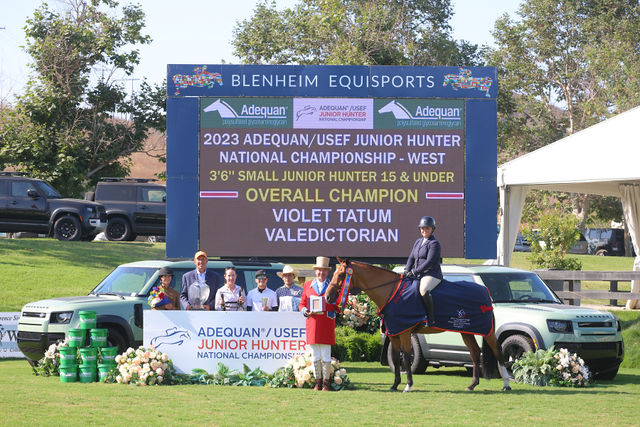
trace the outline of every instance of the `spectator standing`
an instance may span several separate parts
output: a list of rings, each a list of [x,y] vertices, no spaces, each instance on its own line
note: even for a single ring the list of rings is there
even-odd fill
[[[223,286],[217,291],[215,301],[215,309],[219,311],[221,310],[228,311],[243,311],[245,308],[245,294],[242,288],[236,285],[237,273],[235,267],[227,267],[225,270],[225,285]]]
[[[174,275],[173,270],[168,267],[162,267],[159,271],[160,284],[152,288],[149,298],[149,303],[153,310],[181,310],[180,299],[180,295],[176,290],[172,288],[172,282]]]
[[[255,278],[258,287],[247,293],[246,306],[248,311],[272,311],[277,305],[277,296],[275,292],[267,287],[268,278],[265,270],[257,270]]]
[[[205,251],[200,250],[195,253],[194,258],[194,262],[196,269],[188,272],[183,275],[180,297],[183,307],[187,310],[191,310],[195,308],[195,301],[189,301],[189,288],[194,284],[198,284],[201,286],[207,285],[209,288],[209,295],[206,300],[202,304],[202,309],[206,310],[210,310],[214,309],[214,302],[216,293],[220,285],[220,276],[215,272],[206,268],[208,262],[208,258]]]
[[[278,276],[283,279],[284,285],[277,289],[276,290],[278,310],[281,311],[297,311],[303,291],[303,288],[295,284],[297,272],[291,265],[284,265],[282,272],[277,273]]]

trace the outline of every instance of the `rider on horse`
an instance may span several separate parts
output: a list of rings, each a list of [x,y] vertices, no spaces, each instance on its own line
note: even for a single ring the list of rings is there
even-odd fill
[[[413,246],[407,262],[403,276],[407,278],[415,278],[420,280],[420,284],[419,288],[427,313],[429,325],[433,325],[434,317],[434,306],[431,291],[440,283],[443,278],[441,268],[441,251],[440,244],[433,234],[436,227],[434,218],[430,216],[425,216],[420,219],[418,226],[422,237],[416,240]]]

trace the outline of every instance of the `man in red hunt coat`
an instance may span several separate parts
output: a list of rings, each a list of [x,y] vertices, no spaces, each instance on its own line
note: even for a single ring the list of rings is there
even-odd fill
[[[331,376],[331,345],[335,345],[335,314],[338,309],[336,305],[327,303],[324,296],[329,283],[328,274],[330,270],[328,257],[316,257],[316,263],[313,267],[316,278],[305,283],[300,303],[299,308],[306,318],[306,339],[310,349],[315,371],[315,390],[329,391]]]

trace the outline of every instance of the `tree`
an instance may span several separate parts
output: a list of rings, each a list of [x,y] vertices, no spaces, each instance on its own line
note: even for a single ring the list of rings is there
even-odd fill
[[[570,270],[580,270],[582,267],[581,262],[574,258],[566,258],[565,256],[569,250],[576,242],[580,236],[580,232],[577,227],[578,222],[576,217],[557,211],[550,211],[540,216],[536,229],[527,227],[523,230],[523,234],[531,244],[531,254],[528,258],[536,268],[546,268]]]
[[[113,77],[120,74],[130,75],[140,60],[135,45],[150,43],[150,38],[142,33],[145,15],[139,6],[123,6],[120,16],[115,16],[118,10],[118,2],[111,0],[68,0],[64,12],[53,11],[44,3],[26,23],[27,51],[33,59],[33,73],[28,82],[24,94],[18,96],[15,107],[9,112],[0,134],[0,167],[8,166],[27,171],[50,182],[65,195],[78,195],[89,186],[93,186],[102,176],[125,176],[128,170],[130,154],[140,150],[149,129],[155,127],[164,130],[164,89],[159,86],[152,87],[144,82],[138,95],[128,100],[123,85]]]
[[[497,20],[494,33],[497,48],[490,53],[488,62],[498,68],[500,90],[498,104],[498,148],[500,161],[505,161],[548,144],[592,125],[638,104],[640,96],[640,7],[636,0],[532,0],[522,3],[518,11],[520,21],[513,21],[506,15]],[[573,211],[581,220],[583,229],[589,211],[590,199],[584,195],[573,195]]]
[[[448,22],[453,12],[449,0],[302,0],[296,7],[278,11],[274,2],[263,1],[256,6],[253,16],[237,25],[234,31],[234,53],[246,63],[265,64],[399,65],[482,65],[482,49],[465,41],[453,41]]]

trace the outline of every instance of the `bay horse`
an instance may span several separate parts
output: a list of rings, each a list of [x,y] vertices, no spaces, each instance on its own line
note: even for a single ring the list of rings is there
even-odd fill
[[[391,296],[401,280],[402,276],[392,271],[365,263],[351,260],[338,258],[339,263],[324,296],[330,304],[336,303],[341,289],[350,269],[352,284],[365,292],[376,305],[380,308],[384,306]],[[511,378],[505,366],[504,358],[498,344],[493,327],[490,333],[483,338],[483,348],[482,352],[474,336],[469,333],[461,333],[462,338],[469,351],[473,364],[472,383],[466,388],[471,391],[479,384],[480,370],[482,365],[484,375],[486,379],[490,378],[496,364],[504,383],[502,390],[507,391],[512,390],[508,382]],[[401,381],[401,372],[399,360],[401,355],[403,359],[403,367],[406,372],[407,380],[404,392],[410,392],[413,385],[410,358],[412,350],[411,335],[415,333],[432,334],[445,332],[444,330],[427,326],[421,322],[397,335],[389,336],[392,347],[392,358],[395,368],[395,379],[390,391],[396,391]],[[481,354],[483,360],[481,366]],[[443,281],[440,285],[447,282]]]

